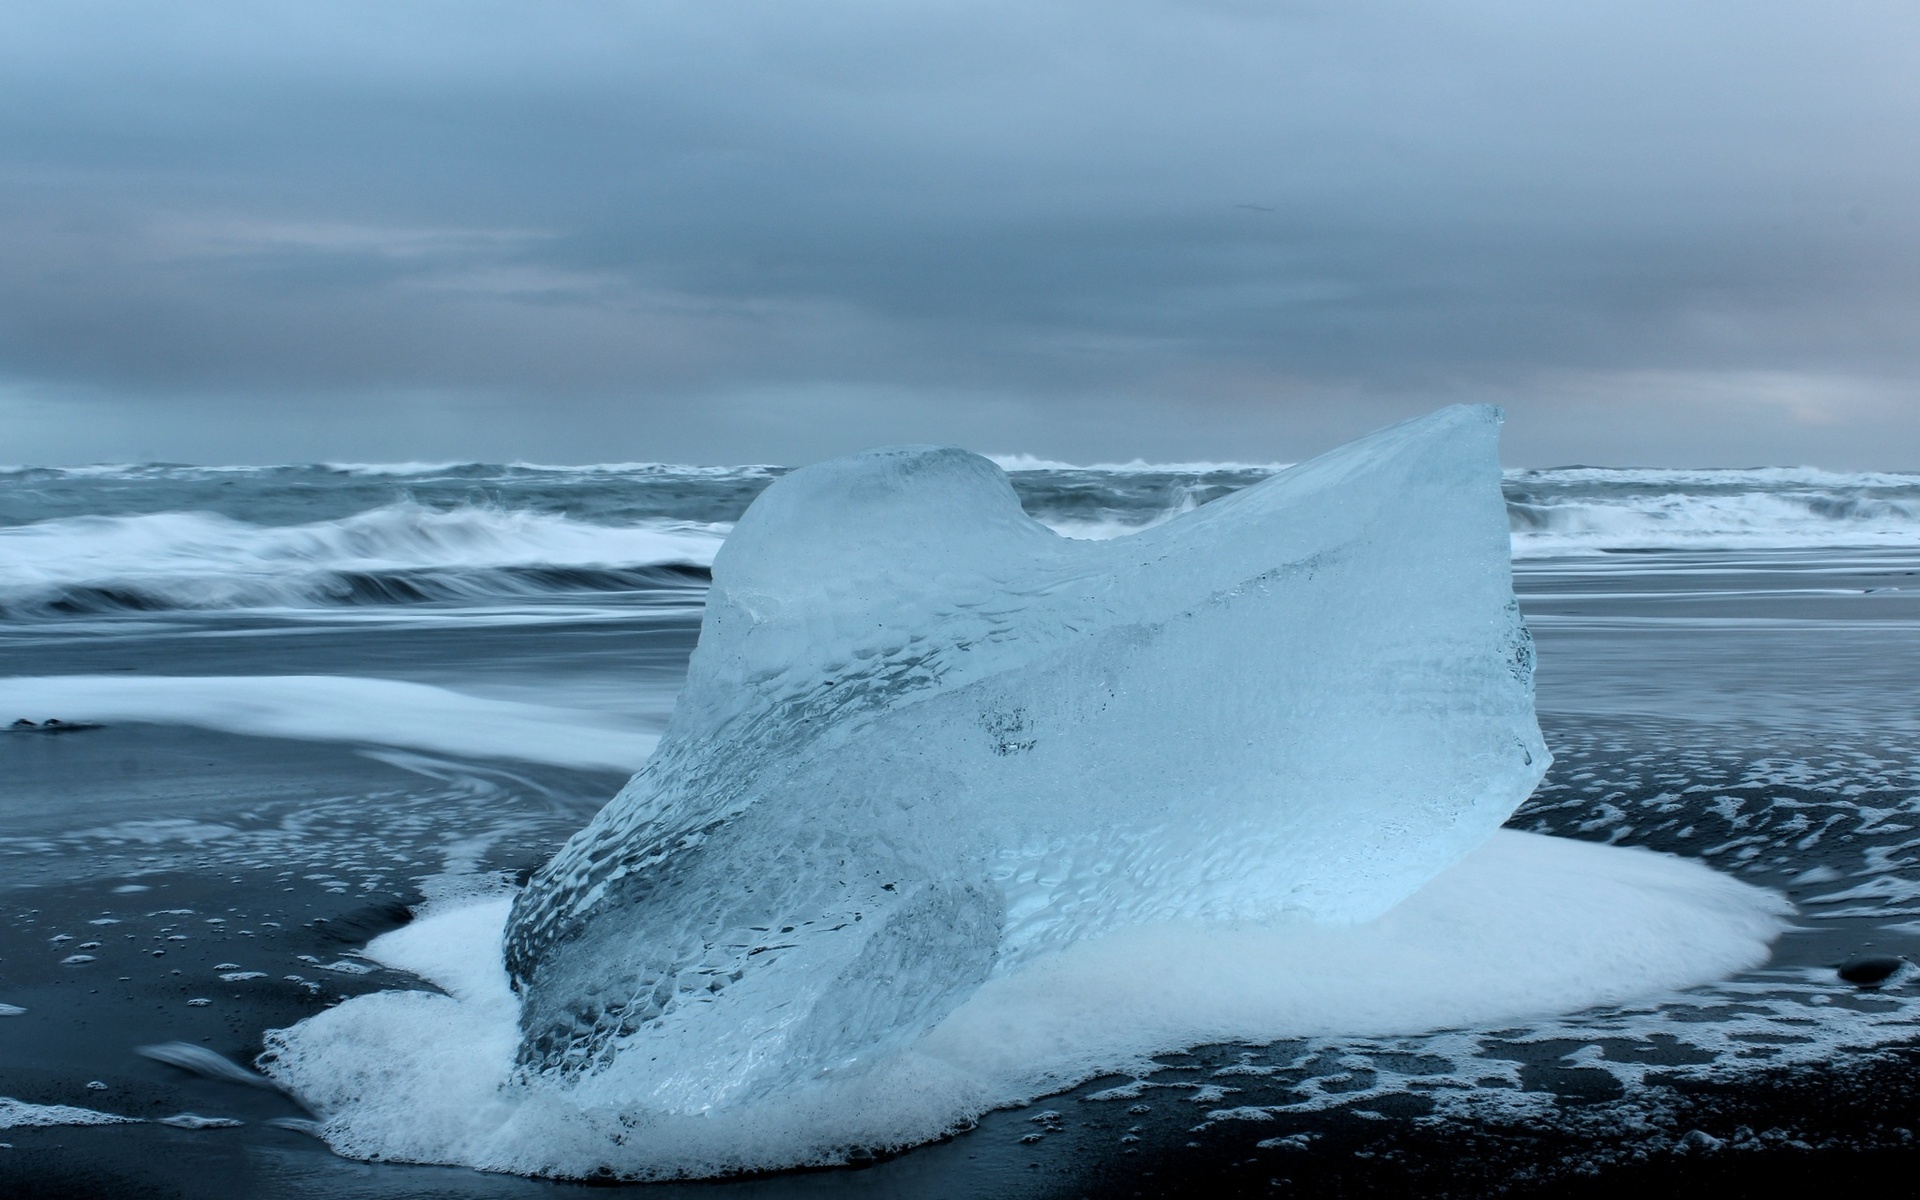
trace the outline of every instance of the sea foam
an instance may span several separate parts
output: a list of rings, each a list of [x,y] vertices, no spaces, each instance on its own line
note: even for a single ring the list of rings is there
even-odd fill
[[[512,900],[507,894],[440,908],[370,944],[367,956],[430,981],[446,994],[395,990],[357,998],[269,1038],[265,1069],[322,1115],[321,1133],[336,1150],[354,1157],[461,1164],[516,1173],[584,1177],[604,1168],[629,1178],[660,1178],[845,1162],[855,1150],[906,1147],[964,1127],[984,1112],[1059,1091],[1098,1074],[1150,1072],[1154,1055],[1204,1045],[1314,1036],[1382,1036],[1448,1028],[1491,1028],[1532,1017],[1663,995],[1762,964],[1789,908],[1781,898],[1681,858],[1504,830],[1385,915],[1361,926],[1333,927],[1305,920],[1239,928],[1168,921],[1114,932],[988,981],[919,1042],[858,1073],[767,1103],[701,1116],[636,1121],[629,1099],[585,1081],[570,1091],[513,1087],[518,1005],[501,960],[501,934]]]
[[[38,1105],[7,1097],[0,1097],[0,1129],[58,1127],[139,1123],[141,1118],[123,1116],[77,1106],[61,1105]]]
[[[644,763],[658,741],[657,733],[613,714],[474,696],[430,685],[396,680],[339,676],[221,676],[193,677],[72,675],[0,678],[0,725],[17,719],[178,724],[248,735],[360,743],[598,770],[631,771]]]

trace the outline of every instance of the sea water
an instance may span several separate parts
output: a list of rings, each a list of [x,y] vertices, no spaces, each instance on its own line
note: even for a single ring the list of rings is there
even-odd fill
[[[398,466],[394,467],[16,469],[0,478],[0,721],[37,723],[0,737],[0,850],[8,885],[0,963],[1,1178],[191,1181],[192,1190],[409,1194],[428,1169],[348,1164],[309,1137],[296,1099],[193,1074],[133,1051],[181,1040],[246,1063],[267,1035],[358,996],[417,986],[449,970],[422,947],[374,940],[419,910],[478,919],[611,795],[665,725],[697,625],[708,563],[733,521],[778,468]],[[1308,995],[1294,1037],[1162,1054],[868,1171],[754,1181],[747,1189],[1098,1192],[1244,1165],[1249,1179],[1310,1171],[1329,1146],[1386,1155],[1443,1129],[1559,1128],[1581,1165],[1682,1150],[1698,1088],[1782,1087],[1846,1064],[1868,1073],[1912,1028],[1905,968],[1878,989],[1846,985],[1832,969],[1850,955],[1908,953],[1920,924],[1920,794],[1912,748],[1920,477],[1788,471],[1573,471],[1509,472],[1506,485],[1518,591],[1539,646],[1539,707],[1556,767],[1503,839],[1533,833],[1672,854],[1790,896],[1797,913],[1765,963],[1698,963],[1721,982],[1623,994],[1611,1005],[1548,1018],[1475,1022],[1469,1003],[1439,1032],[1315,1019]],[[1076,467],[1006,459],[1027,511],[1069,536],[1122,537],[1271,475],[1273,466]],[[1432,946],[1347,940],[1307,951],[1308,960],[1374,968],[1383,1010],[1406,966],[1433,989],[1500,975],[1427,963]],[[1756,1100],[1706,1138],[1755,1147],[1819,1140]],[[1167,1000],[1245,995],[1247,963],[1226,955],[1206,978],[1169,981]],[[432,1171],[433,1187],[517,1191],[550,1184]],[[1518,1176],[1541,1169],[1539,1155],[1509,1148],[1492,1169]],[[1858,1123],[1839,1132],[1866,1145],[1899,1132]]]

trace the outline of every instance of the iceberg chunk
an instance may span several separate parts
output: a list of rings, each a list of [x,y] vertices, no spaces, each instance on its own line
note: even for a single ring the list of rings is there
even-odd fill
[[[883,449],[792,472],[765,490],[719,552],[699,643],[673,718],[650,762],[520,893],[506,928],[506,967],[522,1002],[518,1078],[531,1085],[599,1075],[635,1114],[699,1115],[852,1069],[923,1035],[990,978],[1044,953],[1120,928],[1170,920],[1244,926],[1300,917],[1354,923],[1378,916],[1487,839],[1537,783],[1550,761],[1533,716],[1531,641],[1512,595],[1494,408],[1456,407],[1387,429],[1155,528],[1105,543],[1063,539],[1027,516],[998,466],[956,448]]]

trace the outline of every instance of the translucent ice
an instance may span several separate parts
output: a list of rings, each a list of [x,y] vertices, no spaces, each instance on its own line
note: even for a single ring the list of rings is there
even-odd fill
[[[1512,596],[1493,408],[1454,408],[1394,427],[1138,535],[1105,543],[1064,540],[1025,515],[999,467],[963,450],[915,447],[872,452],[790,473],[761,495],[720,551],[699,644],[673,720],[649,764],[519,895],[506,930],[506,966],[522,1002],[517,1077],[536,1088],[596,1076],[595,1087],[641,1120],[711,1113],[858,1068],[925,1034],[985,983],[1042,954],[1124,927],[1174,921],[1246,928],[1277,921],[1359,922],[1378,916],[1484,841],[1530,792],[1549,762],[1532,714],[1531,643]]]

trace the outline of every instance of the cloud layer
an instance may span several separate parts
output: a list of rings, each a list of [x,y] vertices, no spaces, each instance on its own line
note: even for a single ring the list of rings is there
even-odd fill
[[[1507,402],[1515,461],[1761,462],[1920,467],[1919,9],[1849,0],[1816,10],[1780,3],[1353,2],[884,0],[282,4],[73,2],[0,11],[0,420],[11,432],[0,460],[386,458],[803,460],[874,442],[933,439],[1071,458],[1288,458],[1398,416],[1461,398]]]

